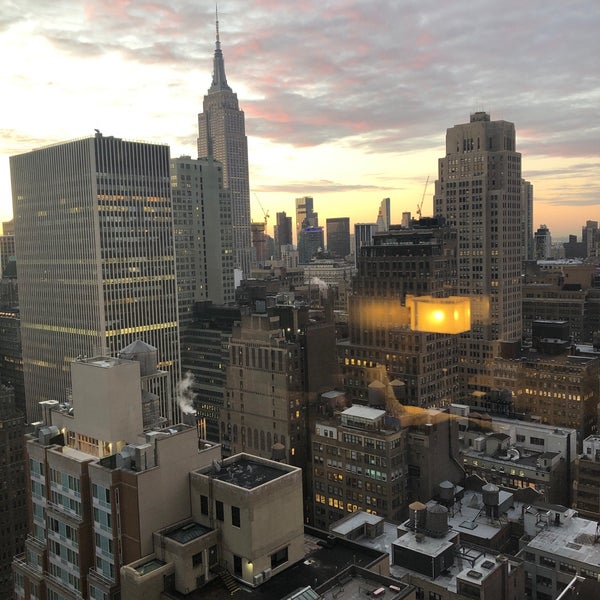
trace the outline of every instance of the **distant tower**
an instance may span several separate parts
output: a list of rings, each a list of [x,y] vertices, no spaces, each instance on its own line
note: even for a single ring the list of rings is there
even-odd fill
[[[439,176],[436,182],[434,202],[435,214],[443,216],[450,227],[456,228],[459,237],[458,258],[458,294],[470,296],[475,305],[471,333],[465,335],[463,374],[471,389],[478,389],[490,384],[488,366],[499,353],[502,342],[519,343],[522,334],[521,284],[522,262],[523,257],[521,223],[524,218],[521,201],[521,155],[515,149],[515,127],[513,123],[502,121],[491,121],[489,114],[482,112],[472,114],[469,123],[456,125],[446,131],[446,155],[438,160]]]
[[[70,364],[77,356],[112,355],[142,336],[159,351],[159,368],[171,373],[170,389],[160,390],[162,399],[173,398],[179,375],[179,336],[168,146],[126,141],[97,133],[94,137],[58,144],[10,158],[20,301],[21,331],[25,393],[29,423],[40,418],[39,401],[69,399]]]
[[[369,246],[372,244],[374,235],[377,231],[377,225],[374,223],[356,223],[354,226],[354,256],[355,264],[357,267],[360,254],[360,248],[363,246]]]
[[[348,217],[339,217],[335,218],[330,218],[326,219],[327,237],[327,250],[334,258],[344,258],[350,254],[350,221]]]
[[[302,229],[310,227],[318,227],[318,213],[314,211],[313,202],[313,197],[301,197],[296,199],[296,232],[298,236]]]
[[[552,244],[550,231],[546,225],[541,225],[535,233],[534,238],[534,260],[544,260],[551,257],[551,244]]]
[[[280,260],[281,256],[281,246],[290,246],[293,244],[292,229],[292,217],[288,217],[285,212],[278,212],[276,215],[276,223],[274,231],[275,243],[275,257]]]
[[[533,186],[530,182],[523,179],[521,183],[521,211],[522,217],[521,226],[522,238],[523,260],[533,260],[534,256],[533,212]]]
[[[379,206],[378,214],[377,219],[377,231],[380,232],[388,231],[390,226],[391,220],[391,215],[390,198],[384,198],[381,202]]]
[[[242,270],[246,277],[250,272],[252,257],[250,222],[250,196],[247,141],[245,130],[245,119],[244,112],[240,110],[237,96],[227,84],[223,56],[220,45],[218,17],[216,23],[216,42],[212,83],[203,101],[203,112],[198,115],[198,157],[212,157],[223,164],[223,186],[231,192],[234,255],[235,267]]]

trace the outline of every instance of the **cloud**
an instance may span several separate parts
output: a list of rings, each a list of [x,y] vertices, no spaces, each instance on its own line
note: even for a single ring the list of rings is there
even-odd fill
[[[351,192],[354,191],[380,191],[385,192],[396,188],[376,185],[354,184],[336,182],[325,180],[314,181],[308,180],[299,182],[287,182],[279,184],[264,184],[256,189],[260,192],[280,192],[307,195],[315,195],[325,193]]]
[[[278,0],[230,0],[219,8],[220,30],[228,80],[246,114],[246,133],[274,146],[351,148],[367,156],[400,155],[429,151],[443,157],[446,128],[468,121],[470,112],[486,109],[493,118],[514,121],[525,174],[533,156],[592,163],[600,154],[597,108],[599,104],[600,4],[595,0],[555,3],[550,11],[545,0],[518,1],[442,2],[435,0],[345,0],[289,2]],[[0,86],[31,106],[21,115],[13,109],[10,122],[0,122],[0,128],[15,129],[2,143],[12,151],[37,135],[54,142],[61,131],[69,138],[74,127],[107,129],[106,122],[122,128],[114,133],[136,137],[145,122],[143,138],[175,143],[193,154],[197,113],[210,82],[215,38],[214,5],[193,0],[61,0],[47,2],[26,0],[8,3],[0,16],[0,45],[15,59],[0,72]],[[526,175],[553,182],[559,168],[553,163],[543,174],[537,165]],[[42,47],[52,65],[44,72],[32,48]],[[34,106],[45,112],[46,130],[30,119]],[[67,107],[75,122],[56,123],[59,107]],[[332,183],[323,185],[321,174],[306,174],[325,189],[342,178],[331,175]],[[435,159],[420,171],[436,173]],[[295,183],[277,182],[292,194]],[[420,173],[408,173],[403,178],[420,180]],[[591,202],[591,196],[581,196],[581,202]],[[106,69],[94,79],[99,65]],[[27,64],[17,62],[27,54]],[[591,168],[581,171],[588,178]]]

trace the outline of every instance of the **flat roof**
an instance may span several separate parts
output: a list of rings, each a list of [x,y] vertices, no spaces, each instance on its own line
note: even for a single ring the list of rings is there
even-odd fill
[[[166,563],[154,557],[153,559],[133,567],[136,572],[141,575],[144,575],[165,565]]]
[[[366,569],[377,559],[382,558],[382,553],[375,549],[337,538],[333,548],[323,546],[318,543],[327,537],[327,533],[307,528],[304,535],[304,556],[300,561],[290,566],[281,573],[276,575],[256,588],[252,588],[242,585],[234,597],[240,600],[279,600],[309,589],[318,590],[322,598],[331,598],[331,593],[341,590],[335,582],[340,574],[344,582],[344,593],[338,596],[338,600],[365,600],[365,589],[372,591],[384,585],[376,582],[362,572],[350,574],[350,578],[344,577],[346,568],[361,567]],[[190,600],[221,600],[229,595],[220,580],[216,579],[199,589],[187,595],[171,592],[172,598]],[[400,588],[400,592],[386,588],[385,599],[403,598],[412,587],[398,580],[394,585]],[[333,586],[324,591],[323,586],[330,581]]]
[[[170,538],[179,543],[186,544],[203,536],[213,530],[195,522],[191,522],[183,525],[177,528],[164,533],[164,537]]]
[[[340,534],[342,536],[346,535],[357,528],[365,524],[369,524],[374,525],[379,523],[384,520],[383,517],[367,513],[363,511],[356,511],[347,517],[333,524],[330,528],[332,532]]]
[[[386,414],[385,410],[375,409],[370,407],[359,405],[353,405],[342,412],[342,416],[358,417],[364,419],[374,420]]]
[[[550,524],[545,527],[527,544],[526,548],[533,549],[558,557],[581,563],[585,563],[596,570],[600,570],[600,545],[595,543],[598,522],[574,516],[561,518],[560,525]]]
[[[222,464],[219,472],[213,476],[214,479],[247,489],[251,489],[272,481],[290,472],[285,470],[268,465],[261,462],[256,462],[244,457],[240,457],[239,459],[228,464]]]

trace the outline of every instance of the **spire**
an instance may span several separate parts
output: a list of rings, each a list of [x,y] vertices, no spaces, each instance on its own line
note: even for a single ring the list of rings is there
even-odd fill
[[[214,57],[213,62],[213,77],[211,86],[208,93],[226,90],[231,90],[227,83],[225,72],[223,55],[221,49],[219,30],[218,7],[216,4],[215,9],[216,31],[216,40]]]

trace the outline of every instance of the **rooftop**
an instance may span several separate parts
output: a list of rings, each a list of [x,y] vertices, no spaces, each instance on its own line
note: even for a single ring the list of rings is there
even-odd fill
[[[534,538],[528,542],[527,548],[537,550],[543,553],[550,552],[557,557],[586,564],[596,569],[600,568],[600,547],[599,526],[597,522],[575,516],[572,512],[567,511],[562,514],[559,525],[554,524],[554,514],[550,520],[550,524],[545,525]]]
[[[212,531],[211,529],[195,522],[191,522],[182,525],[176,528],[164,533],[164,536],[173,540],[181,544],[186,544],[193,540],[199,538]]]
[[[291,471],[283,466],[272,466],[264,461],[253,460],[249,455],[239,455],[234,461],[221,464],[217,471],[215,464],[212,477],[216,480],[231,484],[246,489],[252,489],[281,477]]]
[[[321,545],[326,537],[326,533],[307,528],[304,537],[304,546],[305,550],[303,559],[254,589],[243,586],[235,596],[236,600],[279,600],[291,597],[306,599],[311,597],[310,592],[304,596],[293,596],[307,589],[318,590],[318,597],[329,600],[335,597],[339,600],[357,600],[366,598],[366,591],[376,590],[384,584],[376,582],[377,575],[373,573],[365,573],[363,569],[368,568],[371,563],[383,557],[380,551],[344,540],[336,539],[334,549]],[[171,593],[173,598],[189,600],[221,600],[227,595],[220,580],[216,580],[188,595]],[[390,590],[386,584],[385,600],[401,599],[410,587],[399,581],[393,583],[400,591]]]

